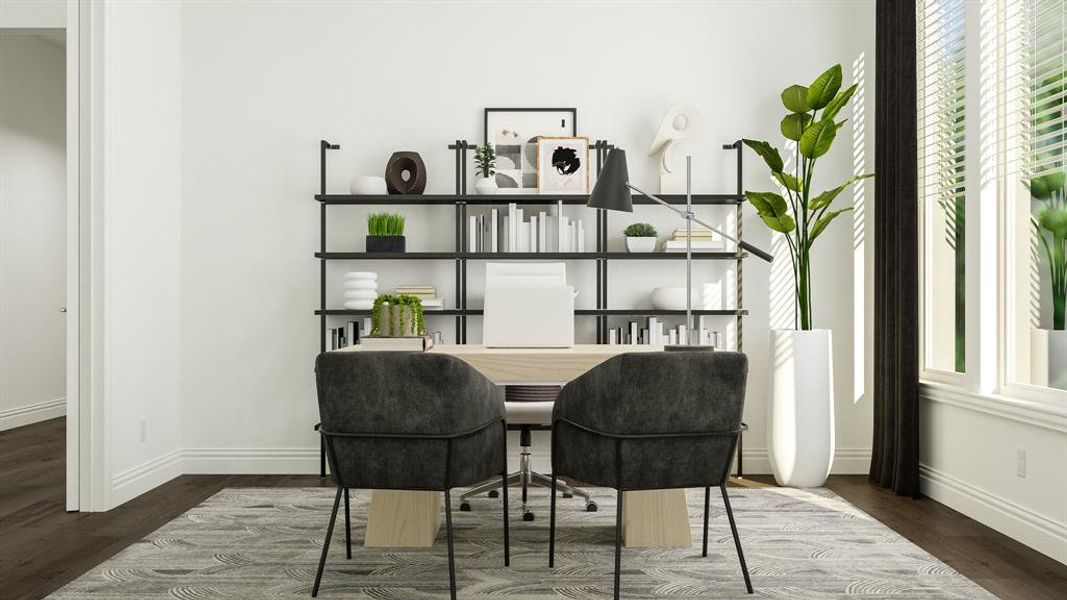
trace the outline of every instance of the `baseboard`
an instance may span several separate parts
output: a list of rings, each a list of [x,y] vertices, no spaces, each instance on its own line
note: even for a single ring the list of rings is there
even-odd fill
[[[180,448],[118,474],[113,477],[110,504],[112,508],[116,507],[162,484],[183,474],[183,452]]]
[[[0,411],[0,431],[4,431],[54,418],[61,417],[66,414],[66,398],[57,399]]]
[[[920,488],[923,494],[932,499],[964,514],[1062,563],[1067,564],[1067,524],[1060,523],[1012,503],[1002,498],[931,467],[920,465]]]
[[[317,474],[319,470],[319,447],[310,448],[187,448],[183,453],[185,474]]]
[[[839,475],[849,475],[868,474],[870,469],[871,455],[871,448],[836,448],[830,474]],[[742,453],[743,465],[743,473],[751,475],[766,475],[772,472],[767,448],[745,448]]]

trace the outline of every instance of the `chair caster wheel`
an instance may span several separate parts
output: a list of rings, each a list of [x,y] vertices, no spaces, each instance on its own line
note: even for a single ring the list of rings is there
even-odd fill
[[[533,513],[528,511],[523,513],[522,520],[525,521],[530,522],[534,521],[535,518]]]
[[[569,499],[573,497],[573,496],[571,493],[567,492],[563,492],[562,494],[562,498],[567,499]]]
[[[586,508],[586,512],[597,512],[598,508],[597,503],[591,501],[587,503]]]
[[[492,490],[487,493],[488,498],[495,498],[499,497],[499,491],[497,490]]]
[[[461,512],[470,512],[471,510],[471,505],[467,502],[462,502],[459,508]]]

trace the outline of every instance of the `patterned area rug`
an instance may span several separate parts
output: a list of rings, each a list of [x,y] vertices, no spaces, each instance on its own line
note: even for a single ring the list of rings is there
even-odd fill
[[[161,598],[191,600],[251,598],[309,598],[334,492],[323,488],[226,489],[55,593],[51,598]],[[828,490],[731,488],[731,499],[757,597],[795,600],[844,598],[973,599],[994,598],[989,593]],[[547,569],[547,494],[542,490],[531,491],[537,522],[519,520],[517,496],[512,501],[512,567],[504,568],[499,499],[475,498],[472,512],[454,512],[457,577],[460,599],[582,599],[610,597],[612,586],[615,507],[613,490],[592,489],[601,511],[585,514],[578,500],[559,500],[556,569]],[[708,558],[700,558],[703,490],[688,490],[694,547],[679,549],[624,549],[622,556],[622,597],[627,599],[674,598],[747,598],[721,498],[712,493]],[[434,549],[391,551],[361,547],[370,493],[353,494],[353,560],[345,560],[342,506],[320,593],[321,598],[371,598],[377,600],[413,600],[449,597],[444,526]]]

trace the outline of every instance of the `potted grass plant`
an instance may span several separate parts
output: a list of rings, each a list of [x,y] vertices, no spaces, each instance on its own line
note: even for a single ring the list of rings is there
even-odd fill
[[[405,219],[402,215],[390,213],[376,213],[368,215],[367,221],[368,233],[366,237],[366,252],[404,252],[406,248],[406,243],[404,235]]]
[[[626,243],[627,251],[631,253],[653,252],[655,249],[657,233],[655,229],[651,224],[645,223],[633,223],[624,230],[624,234],[626,238]]]
[[[786,113],[779,126],[782,136],[795,143],[793,163],[787,166],[778,149],[767,142],[748,139],[742,141],[763,159],[780,191],[746,191],[745,196],[766,226],[786,239],[794,277],[795,329],[772,331],[772,388],[769,411],[768,448],[773,474],[780,485],[798,487],[822,486],[831,467],[834,453],[834,410],[831,330],[814,328],[811,269],[813,245],[837,217],[853,209],[835,202],[846,188],[874,174],[857,175],[834,187],[819,192],[813,183],[818,161],[828,153],[844,120],[838,118],[858,87],[854,84],[842,90],[842,68],[836,64],[820,75],[809,86],[793,85],[783,90],[781,97]]]
[[[1029,188],[1035,207],[1032,223],[1041,248],[1048,265],[1052,308],[1051,329],[1034,328],[1031,338],[1031,383],[1067,390],[1067,202],[1065,184],[1067,177],[1063,171],[1054,171],[1029,180]]]
[[[479,176],[475,184],[475,189],[477,193],[483,195],[496,194],[498,190],[498,186],[495,179],[495,150],[491,144],[486,143],[476,146],[474,156],[474,160],[477,172]]]

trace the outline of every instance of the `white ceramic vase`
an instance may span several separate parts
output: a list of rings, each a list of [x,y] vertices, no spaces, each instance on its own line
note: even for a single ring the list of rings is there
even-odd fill
[[[371,309],[378,294],[377,274],[373,272],[359,271],[354,271],[345,273],[344,288],[344,308],[352,310],[366,310]]]
[[[1033,329],[1031,336],[1031,384],[1033,385],[1067,390],[1067,330],[1057,330]]]
[[[773,330],[772,335],[772,367],[770,404],[768,414],[768,450],[771,467],[776,481],[780,486],[807,488],[822,486],[831,469],[835,448],[834,407],[831,330]]]
[[[475,190],[477,194],[484,195],[489,195],[496,194],[498,190],[498,186],[495,180],[495,176],[489,177],[479,177],[475,184]]]
[[[656,237],[634,237],[626,236],[626,243],[627,251],[631,253],[642,253],[653,252],[655,249],[656,241]]]

